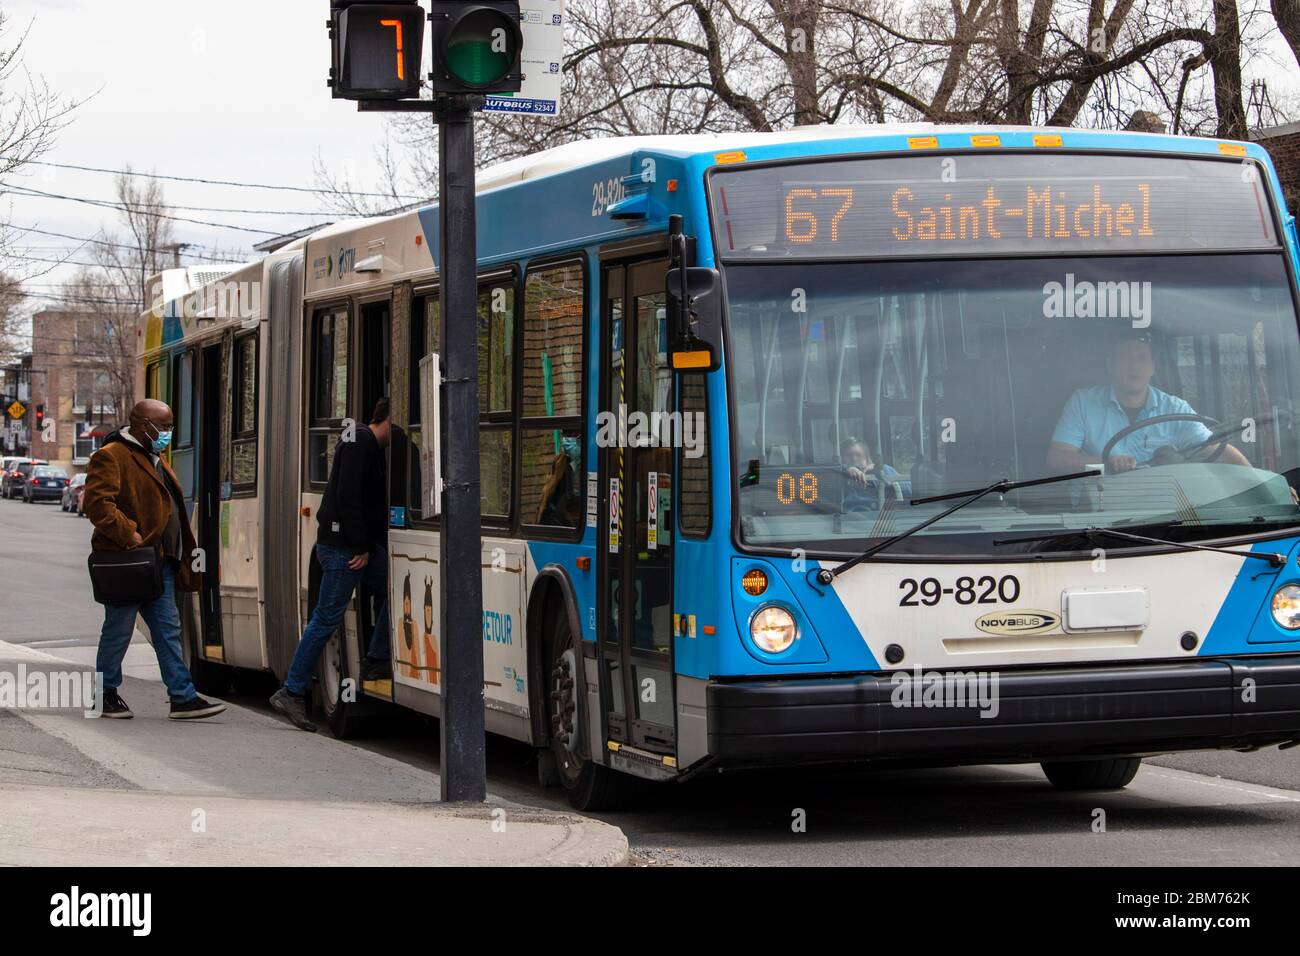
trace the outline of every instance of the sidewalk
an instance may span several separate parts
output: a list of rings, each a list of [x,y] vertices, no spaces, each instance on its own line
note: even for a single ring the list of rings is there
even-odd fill
[[[137,716],[130,721],[91,720],[71,711],[22,712],[0,726],[0,865],[621,865],[627,861],[628,841],[616,827],[575,815],[528,808],[490,795],[486,805],[439,805],[438,775],[322,734],[304,734],[273,716],[233,705],[218,718],[192,723],[167,720],[166,696],[155,669],[147,680],[142,652],[152,657],[149,647],[131,647],[139,666],[120,689]],[[0,641],[0,671],[81,668],[76,662]],[[34,728],[42,736],[11,745],[19,727]],[[46,767],[41,761],[62,753],[72,755]]]

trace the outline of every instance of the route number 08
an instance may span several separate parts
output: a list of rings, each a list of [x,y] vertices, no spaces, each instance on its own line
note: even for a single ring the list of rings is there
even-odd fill
[[[793,474],[783,473],[776,480],[776,496],[783,505],[792,505],[797,498],[805,504],[811,505],[816,503],[819,498],[819,485],[817,476],[811,473],[805,473],[797,479]]]

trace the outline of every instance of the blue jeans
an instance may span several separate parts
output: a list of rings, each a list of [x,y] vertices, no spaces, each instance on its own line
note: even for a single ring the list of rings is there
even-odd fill
[[[96,668],[103,676],[105,691],[119,688],[123,678],[121,665],[132,638],[137,614],[142,615],[149,630],[153,648],[158,660],[162,678],[173,703],[184,703],[198,696],[184,661],[181,642],[181,623],[175,597],[176,562],[167,559],[163,564],[163,594],[153,601],[134,606],[107,606],[97,652]]]
[[[341,625],[349,603],[358,585],[364,582],[384,595],[377,609],[367,659],[378,662],[389,659],[388,600],[388,561],[385,547],[373,548],[369,554],[369,562],[363,570],[355,571],[347,566],[355,555],[350,551],[317,542],[315,550],[323,571],[317,603],[302,636],[284,684],[285,688],[297,696],[304,693],[316,669],[324,646]]]

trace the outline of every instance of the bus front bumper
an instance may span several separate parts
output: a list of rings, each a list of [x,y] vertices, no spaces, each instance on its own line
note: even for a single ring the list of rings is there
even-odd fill
[[[890,674],[866,674],[820,679],[710,682],[707,689],[708,751],[713,763],[755,765],[834,760],[882,760],[956,762],[1026,761],[1065,755],[1118,755],[1270,745],[1300,739],[1300,654],[1239,658],[990,671],[941,672],[945,686],[937,689],[928,672],[901,683]],[[955,687],[965,686],[967,706],[960,706]]]

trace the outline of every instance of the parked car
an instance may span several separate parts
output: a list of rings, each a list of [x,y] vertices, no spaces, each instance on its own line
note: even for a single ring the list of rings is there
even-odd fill
[[[81,514],[81,503],[86,477],[86,473],[80,473],[73,476],[69,484],[63,491],[61,501],[61,511]]]
[[[19,458],[13,460],[11,465],[0,480],[0,497],[11,499],[21,496],[23,486],[28,479],[31,471],[36,466],[49,464],[46,460],[29,458]]]
[[[57,466],[34,465],[22,489],[23,500],[27,503],[50,499],[61,499],[65,489],[70,485],[70,479],[65,470]]]

